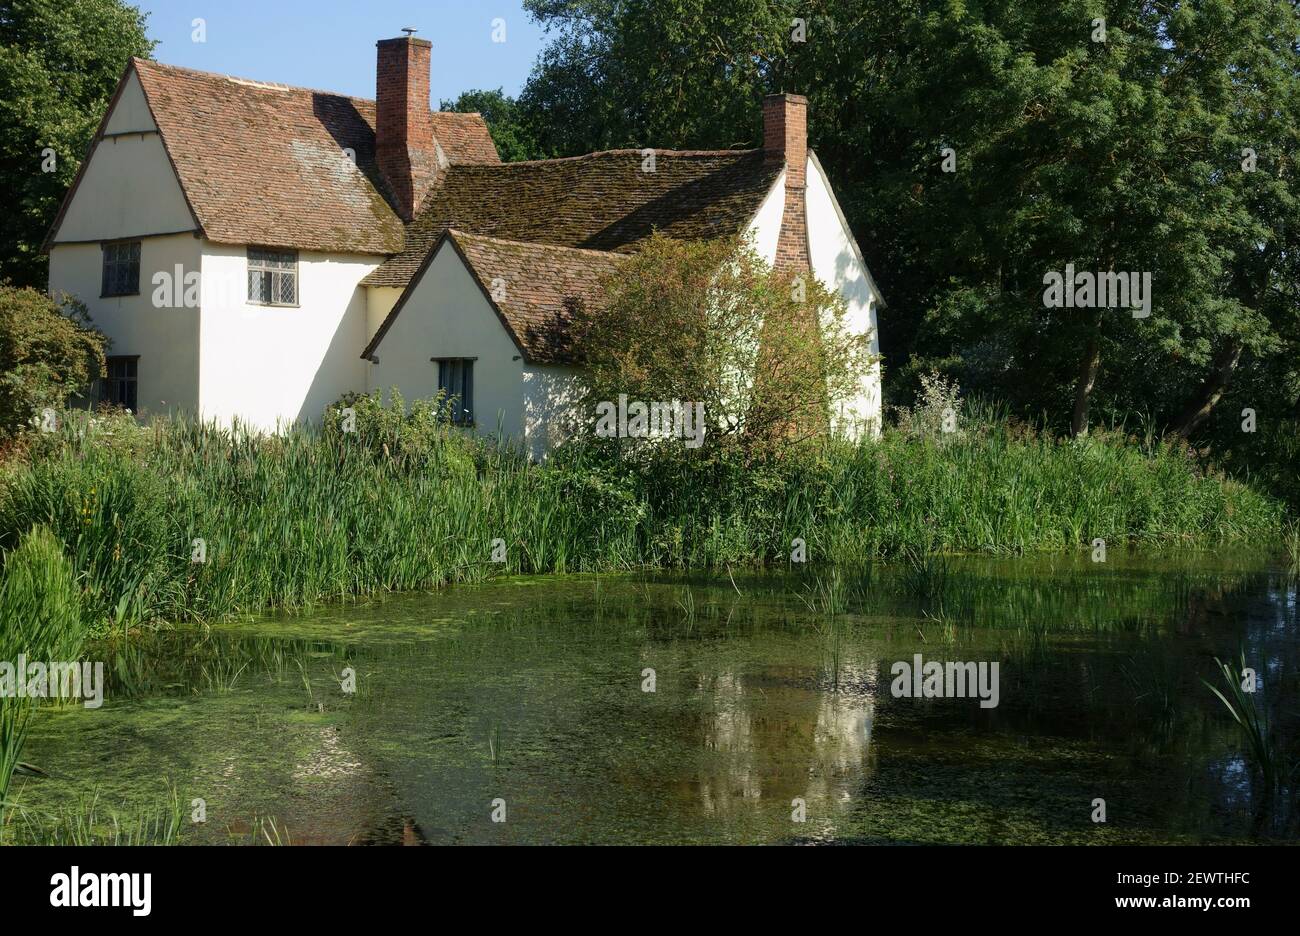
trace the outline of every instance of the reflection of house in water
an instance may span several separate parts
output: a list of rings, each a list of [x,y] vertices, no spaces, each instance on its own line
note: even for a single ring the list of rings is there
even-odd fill
[[[699,795],[708,813],[734,816],[751,809],[760,799],[787,813],[794,799],[801,798],[807,803],[808,832],[812,832],[844,809],[869,773],[868,761],[877,687],[878,662],[840,658],[836,680],[840,691],[827,693],[823,678],[803,667],[770,667],[755,671],[728,670],[713,677],[698,676],[697,690],[714,699],[715,712],[701,724],[703,748],[710,753],[699,778]]]

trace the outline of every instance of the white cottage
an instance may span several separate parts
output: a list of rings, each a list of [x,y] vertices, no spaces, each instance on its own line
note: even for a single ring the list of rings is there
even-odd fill
[[[806,99],[785,93],[763,99],[764,145],[760,150],[654,151],[653,171],[645,171],[647,150],[617,150],[564,159],[502,164],[481,116],[429,110],[431,42],[407,36],[378,42],[377,101],[204,73],[132,58],[47,239],[51,291],[77,295],[113,343],[102,394],[143,414],[182,412],[264,428],[320,417],[324,407],[346,392],[399,387],[407,400],[433,396],[441,387],[462,399],[467,420],[482,432],[503,431],[542,453],[575,378],[547,327],[568,301],[595,301],[599,278],[655,231],[680,239],[749,233],[760,253],[777,266],[808,270],[845,297],[854,327],[876,334],[879,295],[818,158],[806,147]],[[862,374],[861,394],[840,420],[849,429],[880,425],[879,370]]]

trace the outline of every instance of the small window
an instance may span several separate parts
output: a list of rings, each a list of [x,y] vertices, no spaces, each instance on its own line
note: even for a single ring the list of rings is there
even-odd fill
[[[438,369],[438,388],[449,403],[452,422],[458,425],[473,425],[473,359],[456,358],[434,359]]]
[[[104,244],[102,248],[103,256],[102,283],[101,296],[106,297],[135,295],[139,294],[139,280],[141,243],[137,241]]]
[[[109,356],[106,361],[106,376],[99,381],[97,396],[99,402],[127,408],[133,413],[138,413],[138,394],[137,390],[138,356]]]
[[[248,302],[256,304],[288,306],[298,306],[297,269],[298,260],[296,251],[282,251],[248,248]]]

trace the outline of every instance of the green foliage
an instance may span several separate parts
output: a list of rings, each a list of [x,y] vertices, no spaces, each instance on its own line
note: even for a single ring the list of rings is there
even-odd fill
[[[39,250],[131,56],[148,57],[155,44],[145,36],[145,13],[121,0],[4,0],[0,5],[0,125],[6,129],[0,137],[0,191],[5,191],[5,210],[0,216],[0,279],[43,289],[47,281],[47,262]],[[53,171],[48,171],[46,149],[53,150]]]
[[[10,845],[45,846],[69,845],[80,846],[155,846],[180,844],[188,819],[175,791],[169,797],[149,807],[126,810],[115,809],[103,803],[98,795],[79,795],[75,801],[52,812],[39,811],[16,804],[17,812],[7,828],[0,828],[0,842]]]
[[[103,372],[105,337],[90,326],[83,304],[68,297],[55,300],[32,288],[16,288],[0,283],[0,438],[16,434],[44,408],[61,409],[71,396],[84,393]]]
[[[1250,385],[1245,405],[1264,413],[1294,412],[1300,400],[1300,190],[1294,153],[1300,138],[1300,73],[1296,68],[1297,11],[1289,0],[1208,0],[1190,5],[1066,3],[937,4],[915,0],[760,0],[743,4],[586,0],[528,0],[526,7],[553,34],[519,100],[547,151],[566,156],[613,146],[714,147],[759,145],[759,95],[792,90],[809,96],[809,134],[889,304],[881,318],[892,403],[908,403],[918,377],[935,369],[1057,430],[1144,413],[1158,426],[1201,434],[1225,386]],[[1042,277],[1070,263],[1081,270],[1150,271],[1155,299],[1151,318],[1135,319],[1125,310],[1044,309]],[[1220,450],[1234,450],[1244,439],[1226,432],[1212,435]],[[1093,41],[1093,18],[1106,17],[1106,41]],[[942,171],[943,148],[955,150],[956,172]],[[806,21],[806,42],[791,36],[795,16]],[[1257,154],[1256,172],[1242,170],[1247,147]],[[1085,364],[1096,358],[1095,383],[1080,378]]]
[[[384,459],[403,471],[422,470],[445,476],[473,477],[475,470],[475,451],[477,446],[472,437],[459,432],[450,423],[448,401],[442,396],[416,401],[408,408],[399,390],[395,386],[389,390],[389,405],[385,407],[382,393],[378,391],[370,394],[348,393],[325,409],[324,431],[338,444],[359,447],[378,459]]]
[[[1300,763],[1293,760],[1285,739],[1280,736],[1276,720],[1270,717],[1268,710],[1255,700],[1258,693],[1254,672],[1247,676],[1246,654],[1243,649],[1238,662],[1215,660],[1227,694],[1207,681],[1202,681],[1224,705],[1238,725],[1249,754],[1249,762],[1255,779],[1262,787],[1253,798],[1256,804],[1256,826],[1260,829],[1271,826],[1271,831],[1283,834],[1293,833],[1295,825],[1300,824],[1300,814],[1296,811],[1298,792],[1294,785]]]
[[[13,661],[20,652],[32,659],[64,661],[74,659],[84,639],[80,590],[71,563],[64,552],[62,543],[49,529],[37,526],[22,536],[17,546],[6,554],[0,586],[0,660]]]
[[[791,85],[781,87],[793,16],[808,16],[809,7],[787,0],[716,4],[700,0],[666,3],[654,0],[611,3],[604,0],[527,0],[524,7],[555,36],[541,54],[519,101],[547,154],[566,156],[600,149],[645,147],[722,148],[749,145],[761,132],[757,90],[804,90]]]
[[[478,113],[483,117],[502,161],[507,162],[544,158],[544,153],[540,150],[533,127],[529,125],[523,112],[516,100],[505,95],[502,89],[492,90],[472,90],[463,92],[453,101],[443,99],[440,104],[440,110],[464,113]]]
[[[825,428],[829,414],[851,402],[861,392],[861,377],[871,366],[870,334],[850,332],[845,302],[816,279],[775,271],[744,240],[680,241],[657,235],[604,279],[600,307],[574,309],[567,329],[576,356],[584,365],[585,412],[593,413],[602,401],[610,405],[625,395],[631,401],[679,401],[689,406],[702,402],[708,431],[702,442],[708,447],[732,440],[786,444]]]

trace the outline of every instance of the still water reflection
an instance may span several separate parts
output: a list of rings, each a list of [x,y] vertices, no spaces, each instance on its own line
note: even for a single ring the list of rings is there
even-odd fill
[[[515,580],[194,630],[177,628],[97,650],[110,665],[105,707],[41,712],[24,756],[51,775],[19,783],[20,802],[47,809],[89,792],[130,811],[170,794],[205,800],[208,822],[185,829],[187,842],[247,842],[270,826],[281,841],[405,843],[1163,842],[1294,837],[1294,789],[1266,792],[1240,730],[1202,680],[1223,682],[1213,659],[1245,658],[1260,674],[1254,701],[1269,717],[1277,756],[1294,759],[1298,732],[1296,581],[1265,558],[1198,555],[1127,558],[1113,554],[1104,566],[1076,557],[953,560],[923,568],[897,566],[728,577],[634,576]],[[917,653],[928,659],[1000,662],[1000,705],[983,710],[976,699],[893,698],[889,667]],[[1092,822],[1095,798],[1106,799],[1107,822]],[[357,692],[341,688],[351,668]]]

